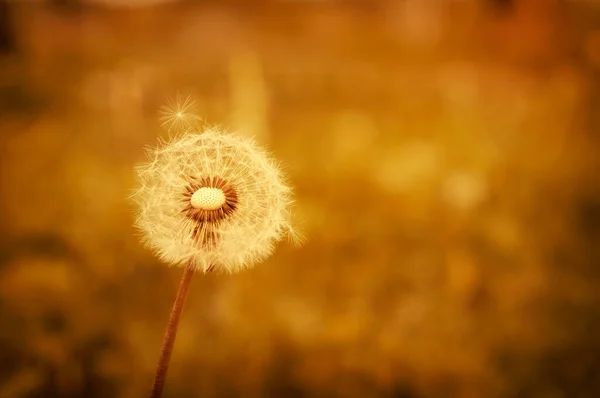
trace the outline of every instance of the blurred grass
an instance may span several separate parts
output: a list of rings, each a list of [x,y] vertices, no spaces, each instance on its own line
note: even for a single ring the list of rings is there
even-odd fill
[[[266,143],[285,164],[297,190],[298,207],[309,242],[299,250],[283,244],[274,257],[255,270],[234,276],[207,275],[195,277],[178,338],[166,390],[166,396],[380,397],[595,397],[600,392],[599,283],[600,194],[597,149],[600,10],[592,4],[525,1],[505,9],[483,8],[483,2],[339,2],[184,3],[132,10],[86,7],[64,10],[33,4],[13,5],[17,52],[0,58],[0,397],[138,397],[147,394],[180,271],[166,267],[141,247],[131,225],[133,210],[127,199],[135,182],[132,165],[143,159],[143,148],[165,135],[157,120],[157,109],[178,92],[194,95],[205,122],[240,130]]]

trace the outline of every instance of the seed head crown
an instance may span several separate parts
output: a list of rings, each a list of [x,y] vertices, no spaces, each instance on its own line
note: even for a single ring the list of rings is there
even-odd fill
[[[212,211],[220,209],[226,202],[226,197],[222,190],[218,188],[202,187],[192,194],[190,201],[191,206],[196,209],[208,211]]]
[[[156,251],[160,258],[171,264],[193,267],[204,272],[217,268],[232,272],[247,268],[268,257],[273,251],[276,243],[285,236],[294,233],[291,224],[292,192],[276,162],[252,140],[209,128],[200,133],[186,133],[148,151],[149,161],[138,166],[139,187],[133,197],[139,208],[135,223],[142,233],[145,244]]]

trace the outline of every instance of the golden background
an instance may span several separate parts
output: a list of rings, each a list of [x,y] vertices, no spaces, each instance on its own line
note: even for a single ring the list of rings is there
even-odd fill
[[[178,93],[192,96],[204,121],[257,137],[284,165],[296,189],[300,226],[309,239],[300,249],[283,242],[273,257],[253,270],[234,275],[196,275],[186,304],[167,381],[165,397],[213,397],[588,398],[600,396],[600,200],[598,134],[600,126],[600,8],[597,2],[540,0],[270,1],[193,1],[146,6],[143,0],[93,2],[0,2],[0,336],[0,398],[107,397],[145,397],[149,392],[157,357],[181,270],[167,267],[141,246],[132,224],[134,209],[128,198],[135,186],[134,164],[144,159],[143,148],[168,135],[160,128],[158,109]]]

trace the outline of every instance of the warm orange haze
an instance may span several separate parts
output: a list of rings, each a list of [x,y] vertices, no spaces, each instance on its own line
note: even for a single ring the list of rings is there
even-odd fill
[[[148,398],[168,317],[182,272],[176,258],[200,258],[198,271],[208,271],[216,257],[237,272],[197,272],[186,299],[163,397],[595,398],[600,395],[600,145],[600,3],[592,1],[491,0],[317,1],[297,0],[229,1],[0,1],[0,398]],[[132,199],[141,181],[135,166],[152,160],[145,151],[196,125],[237,134],[245,144],[252,136],[271,167],[246,173],[256,182],[281,172],[285,197],[294,201],[293,214],[277,200],[253,203],[227,247],[249,247],[247,257],[221,251],[209,258],[182,245],[170,215],[157,192],[179,178],[146,181],[143,206]],[[248,209],[237,191],[222,181],[199,178],[188,180],[181,195],[191,220],[206,220],[220,207]],[[274,237],[300,233],[307,239],[300,247],[284,240],[271,247],[254,246],[267,223],[279,219]],[[194,176],[211,166],[193,141],[187,141]],[[188,155],[173,149],[162,173],[176,169]],[[154,247],[134,224],[141,210]],[[170,251],[154,253],[168,241]]]

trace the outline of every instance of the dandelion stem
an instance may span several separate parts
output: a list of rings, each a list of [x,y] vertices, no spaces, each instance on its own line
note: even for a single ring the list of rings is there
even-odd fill
[[[186,267],[180,282],[178,290],[171,312],[166,332],[163,340],[163,344],[161,349],[151,394],[151,398],[158,398],[162,397],[162,393],[170,360],[174,345],[180,318],[192,277],[194,273],[194,269],[190,267]]]

